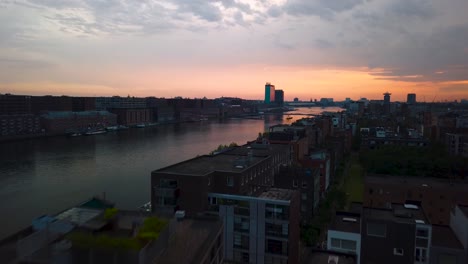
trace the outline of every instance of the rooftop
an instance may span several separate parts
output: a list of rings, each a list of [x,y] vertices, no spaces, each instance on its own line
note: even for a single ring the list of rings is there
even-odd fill
[[[155,260],[155,263],[175,264],[194,263],[199,263],[209,247],[211,242],[213,242],[217,235],[222,230],[222,222],[217,218],[195,218],[191,219],[187,218],[180,221],[175,222],[174,233],[167,247],[167,248],[161,256]]]
[[[341,264],[357,264],[356,257],[348,254],[330,251],[327,251],[313,250],[315,251],[311,251],[309,255],[304,259],[303,264],[328,264],[332,263]]]
[[[432,245],[436,247],[440,247],[458,249],[462,249],[463,251],[463,246],[460,241],[459,241],[450,227],[448,226],[433,225],[432,228]]]
[[[288,189],[270,188],[270,189],[264,192],[258,196],[260,198],[274,200],[291,200],[295,193],[295,191],[293,190]]]
[[[392,204],[392,209],[382,209],[363,207],[363,215],[368,219],[376,219],[404,223],[413,224],[411,223],[429,224],[429,223],[422,210],[419,206],[398,204]]]
[[[211,155],[207,155],[201,156],[188,160],[154,171],[154,172],[158,172],[176,174],[183,174],[197,176],[203,176],[216,171],[234,172],[238,173],[243,171],[247,168],[267,158],[263,157],[251,156],[252,157],[233,155],[228,155],[221,153],[222,154]]]
[[[405,176],[387,175],[381,175],[373,174],[365,177],[365,183],[387,184],[394,185],[410,185],[413,187],[436,188],[453,188],[451,189],[466,191],[466,188],[468,188],[468,181],[461,181],[463,180],[453,181],[455,180],[450,181],[446,179],[442,179],[430,177]]]
[[[344,212],[336,212],[335,218],[331,224],[329,229],[339,231],[360,234],[361,218],[360,214],[356,213]]]

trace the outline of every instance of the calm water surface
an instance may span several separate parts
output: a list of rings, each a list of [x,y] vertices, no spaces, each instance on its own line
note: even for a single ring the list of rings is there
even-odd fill
[[[142,129],[132,129],[100,135],[69,138],[65,137],[58,137],[6,143],[0,143],[0,210],[4,216],[0,218],[0,238],[1,238],[31,224],[32,219],[43,214],[53,214],[72,206],[94,195],[99,195],[105,192],[108,199],[116,202],[119,208],[134,209],[150,199],[150,171],[200,155],[205,154],[216,148],[220,144],[228,144],[233,141],[242,144],[254,139],[260,132],[267,130],[269,126],[280,123],[288,123],[305,116],[293,114],[301,113],[318,114],[323,111],[337,111],[341,108],[313,108],[302,108],[288,114],[294,118],[286,121],[287,114],[267,115],[264,120],[237,119],[220,122],[214,121],[156,126]]]

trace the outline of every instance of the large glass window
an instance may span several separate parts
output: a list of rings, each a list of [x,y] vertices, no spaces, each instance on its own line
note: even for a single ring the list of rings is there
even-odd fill
[[[342,249],[348,251],[356,251],[356,241],[343,239],[333,238],[331,238],[331,246],[335,249]]]
[[[271,219],[278,219],[285,220],[289,219],[289,210],[288,206],[272,204],[266,204],[265,213],[265,217]]]

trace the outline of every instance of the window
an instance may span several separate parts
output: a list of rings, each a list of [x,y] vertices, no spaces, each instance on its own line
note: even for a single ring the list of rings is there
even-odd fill
[[[371,187],[369,190],[369,194],[373,195],[371,194],[373,194],[373,189]]]
[[[209,176],[207,179],[207,184],[209,187],[211,183],[211,179]]]
[[[306,181],[302,181],[302,188],[307,188],[307,182]]]
[[[208,197],[209,204],[212,205],[216,205],[217,203],[217,198],[215,197]]]
[[[302,193],[301,196],[302,200],[307,200],[307,194],[306,193]]]
[[[417,237],[428,238],[428,230],[426,229],[417,229],[416,234]]]
[[[331,238],[331,244],[332,248],[337,249],[342,249],[348,251],[356,251],[356,241],[343,239]]]
[[[293,187],[298,187],[298,181],[294,179],[292,185],[293,183]]]
[[[419,262],[425,262],[426,260],[427,252],[426,248],[422,248],[416,247],[415,254],[415,260]]]
[[[226,176],[226,185],[228,186],[232,186],[234,185],[234,181],[233,176]]]
[[[386,237],[386,225],[381,223],[376,223],[368,222],[367,225],[367,235],[369,236]]]
[[[404,250],[401,248],[394,248],[393,254],[399,256],[403,256],[404,254]]]

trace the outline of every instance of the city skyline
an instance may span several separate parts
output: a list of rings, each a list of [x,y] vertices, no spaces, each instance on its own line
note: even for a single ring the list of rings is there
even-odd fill
[[[392,92],[392,101],[406,101],[407,93],[416,93],[419,102],[468,99],[468,47],[465,40],[468,33],[468,21],[464,13],[468,7],[468,3],[462,0],[444,1],[313,1],[226,1],[147,1],[136,4],[119,1],[106,3],[90,1],[22,1],[0,3],[0,70],[0,92],[5,93],[38,95],[109,96],[203,97],[214,98],[223,96],[262,100],[264,91],[263,86],[267,80],[285,92],[285,100],[290,101],[297,97],[304,100],[332,97],[337,100],[366,98],[381,99],[385,91]]]

